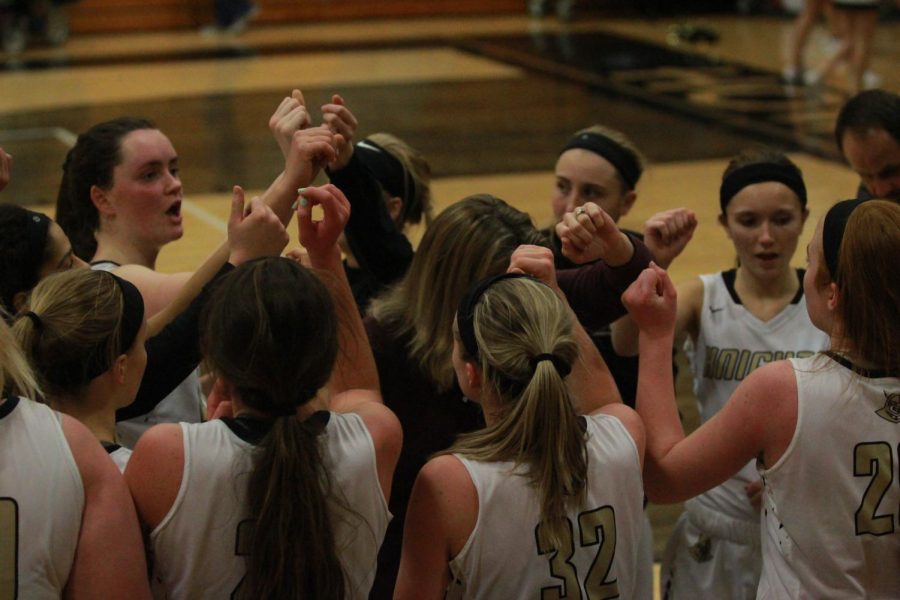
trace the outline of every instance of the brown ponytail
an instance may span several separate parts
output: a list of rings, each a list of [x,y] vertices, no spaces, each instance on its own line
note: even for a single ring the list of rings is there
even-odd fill
[[[325,430],[315,415],[302,422],[295,415],[297,408],[311,401],[330,376],[337,352],[337,325],[333,303],[326,287],[310,272],[289,259],[269,258],[244,264],[222,279],[202,317],[201,344],[211,368],[233,386],[243,404],[274,419],[272,427],[257,446],[247,489],[248,514],[256,521],[244,580],[237,595],[242,598],[311,598],[337,600],[346,597],[345,580],[336,549],[331,511],[332,501],[328,474],[322,462],[318,436]]]

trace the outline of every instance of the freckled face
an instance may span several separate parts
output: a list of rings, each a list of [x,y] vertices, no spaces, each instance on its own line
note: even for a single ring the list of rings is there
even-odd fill
[[[183,234],[181,208],[183,191],[178,168],[178,157],[169,139],[157,129],[141,129],[129,133],[122,139],[120,151],[122,161],[114,169],[112,186],[106,193],[109,204],[114,212],[116,226],[123,234],[144,245],[148,245],[157,249],[169,242],[179,239]]]
[[[557,221],[561,220],[563,215],[588,202],[594,202],[610,215],[615,222],[627,213],[630,207],[626,199],[626,192],[614,166],[598,154],[579,148],[573,148],[561,154],[555,167],[556,183],[551,198],[552,210]]]
[[[723,225],[736,250],[742,268],[748,269],[751,274],[761,278],[778,277],[791,268],[790,262],[796,249],[806,216],[796,195],[790,188],[778,182],[761,182],[745,187],[734,196],[726,207],[726,217]]]

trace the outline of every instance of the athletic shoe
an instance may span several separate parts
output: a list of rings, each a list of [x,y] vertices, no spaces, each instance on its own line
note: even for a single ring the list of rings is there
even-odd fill
[[[801,86],[805,85],[805,72],[801,69],[797,69],[793,67],[787,66],[783,68],[781,75],[782,82],[787,85],[794,86]]]
[[[247,26],[259,15],[261,8],[255,3],[250,5],[247,11],[241,16],[237,18],[230,24],[224,28],[225,33],[234,34],[239,34],[246,30]]]
[[[868,90],[880,88],[882,83],[882,78],[876,73],[868,69],[863,75],[863,79],[862,83],[863,89]]]
[[[574,10],[575,0],[557,0],[556,11],[558,18],[563,21],[571,21],[574,17]]]
[[[21,53],[26,48],[27,38],[28,22],[27,17],[22,17],[17,19],[13,19],[3,25],[0,35],[4,52],[15,54]]]
[[[46,24],[44,33],[44,37],[47,42],[53,46],[60,46],[68,40],[70,32],[69,25],[65,9],[61,6],[55,4],[50,6],[46,18]]]
[[[527,8],[529,16],[536,17],[541,17],[545,15],[545,0],[528,0]]]
[[[261,9],[258,4],[251,4],[246,12],[227,25],[212,24],[205,26],[200,29],[201,36],[206,37],[214,37],[232,35],[237,35],[245,31],[251,21],[255,19],[259,14]]]

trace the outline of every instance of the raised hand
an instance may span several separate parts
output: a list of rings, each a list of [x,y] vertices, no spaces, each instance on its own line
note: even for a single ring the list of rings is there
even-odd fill
[[[562,220],[556,226],[556,232],[562,243],[562,252],[570,261],[581,264],[601,259],[612,266],[619,266],[628,262],[633,254],[633,246],[627,236],[620,231],[611,217],[595,203],[588,202],[563,216]]]
[[[668,268],[672,262],[684,249],[692,237],[697,225],[697,219],[694,212],[685,208],[675,208],[658,213],[650,217],[644,225],[644,242],[654,255],[655,261],[662,268]]]
[[[343,99],[340,95],[332,95],[332,102],[322,106],[323,122],[334,134],[339,134],[343,141],[336,145],[338,156],[328,167],[333,171],[338,171],[344,168],[351,160],[353,153],[353,146],[352,142],[358,126],[358,121],[351,111],[347,108]]]
[[[533,276],[557,291],[559,290],[557,283],[553,252],[549,248],[532,245],[520,245],[512,254],[510,258],[510,264],[507,272],[523,273]]]
[[[310,117],[306,109],[304,98],[300,90],[294,89],[289,97],[284,98],[269,120],[269,127],[278,144],[283,156],[287,159],[290,149],[294,133],[308,127],[311,123]]]
[[[8,184],[11,178],[12,160],[12,155],[5,152],[3,148],[0,148],[0,191],[2,191]]]
[[[289,241],[289,236],[277,215],[258,198],[253,198],[245,210],[245,198],[243,189],[239,186],[234,186],[228,226],[229,262],[236,266],[250,260],[265,256],[278,256]]]
[[[628,310],[630,316],[639,328],[642,335],[646,334],[655,337],[673,337],[676,314],[676,308],[677,296],[675,287],[665,270],[651,262],[650,267],[644,270],[622,295],[622,302]]]
[[[325,125],[296,131],[292,136],[290,148],[286,161],[284,174],[294,188],[309,186],[323,168],[337,159],[337,146],[342,140],[341,136],[334,133]]]
[[[340,250],[337,243],[349,218],[350,212],[350,203],[339,189],[330,183],[320,187],[311,187],[300,190],[297,211],[300,243],[306,248],[311,265],[318,268],[336,259],[340,263]],[[315,205],[322,206],[324,217],[319,221],[313,221],[312,210]]]

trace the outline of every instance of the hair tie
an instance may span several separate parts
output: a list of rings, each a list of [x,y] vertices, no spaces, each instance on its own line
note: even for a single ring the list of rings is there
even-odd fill
[[[822,241],[825,264],[833,281],[837,281],[838,275],[838,268],[841,245],[847,223],[853,211],[866,200],[853,199],[839,202],[832,206],[826,214],[823,225],[823,236]]]
[[[37,314],[32,311],[28,310],[28,311],[21,313],[17,316],[17,319],[22,318],[28,318],[32,322],[35,329],[39,331],[43,331],[44,326],[42,320]]]
[[[577,135],[570,139],[562,150],[560,154],[572,149],[583,149],[597,154],[613,165],[624,181],[629,190],[634,188],[641,175],[642,170],[638,161],[632,152],[626,149],[619,143],[607,136],[597,133],[586,132]]]
[[[807,192],[802,176],[797,167],[768,162],[748,164],[733,171],[723,178],[720,188],[720,205],[722,214],[724,214],[727,206],[733,197],[743,189],[753,184],[765,182],[779,182],[791,189],[797,196],[803,209],[807,206]]]
[[[530,364],[532,371],[535,371],[539,363],[543,361],[551,361],[556,369],[560,376],[564,378],[570,374],[572,366],[565,362],[563,358],[551,353],[542,353],[537,355],[530,360]]]

